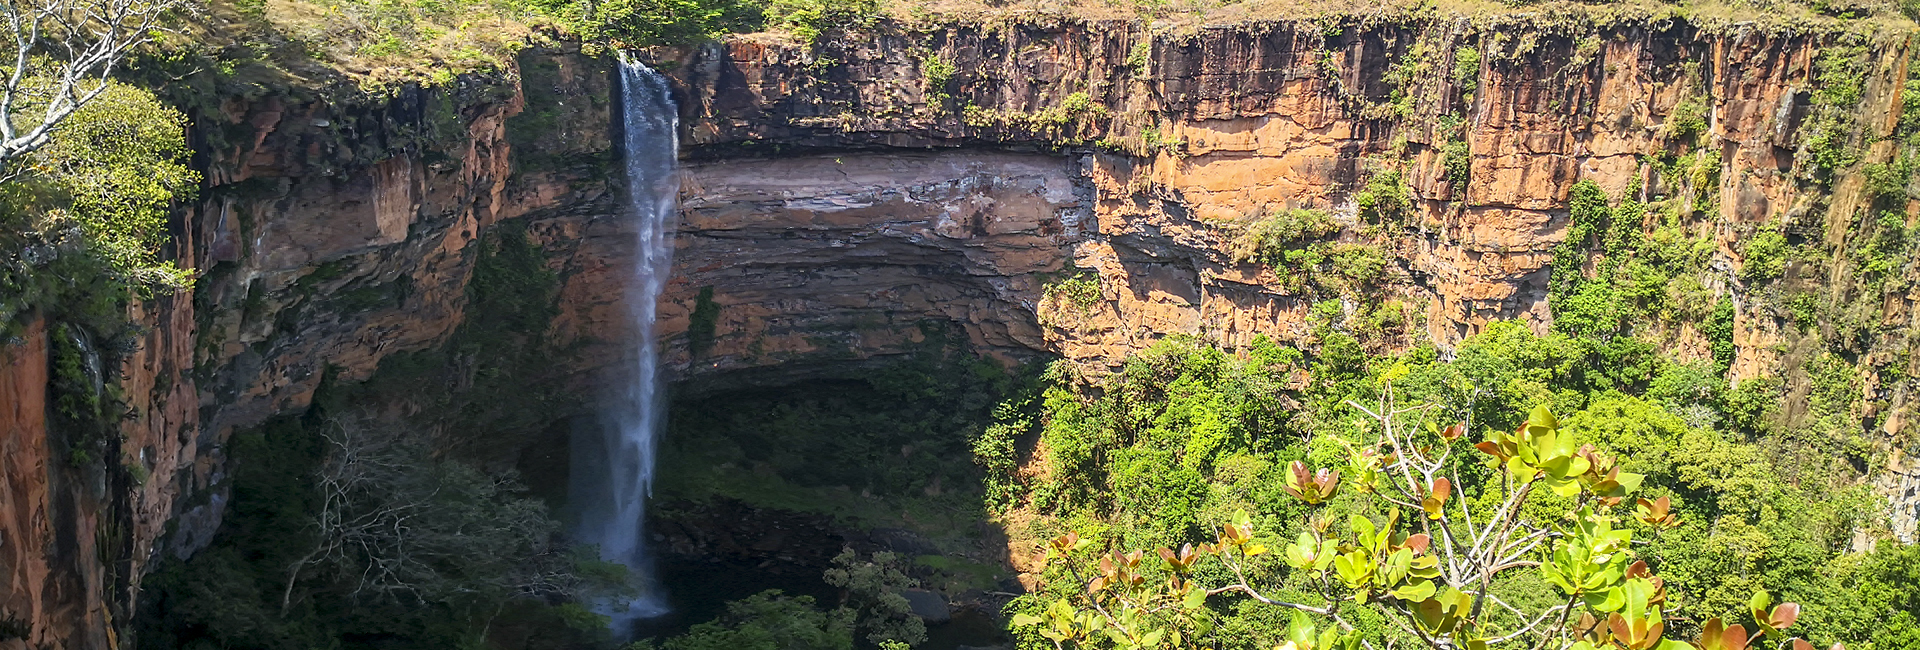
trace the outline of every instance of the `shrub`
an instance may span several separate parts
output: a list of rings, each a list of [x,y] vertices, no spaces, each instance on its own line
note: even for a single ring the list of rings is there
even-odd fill
[[[1813,113],[1806,128],[1808,133],[1805,149],[1818,179],[1829,183],[1833,174],[1854,164],[1860,153],[1852,146],[1856,122],[1854,115],[1865,93],[1866,71],[1863,62],[1867,56],[1866,47],[1857,45],[1831,47],[1821,53],[1815,64],[1817,81],[1812,95]]]
[[[1442,149],[1444,167],[1446,171],[1446,177],[1453,190],[1455,200],[1464,200],[1471,177],[1472,156],[1469,143],[1464,140],[1449,140]]]
[[[1481,65],[1481,56],[1478,48],[1471,46],[1463,46],[1455,49],[1452,77],[1455,83],[1464,91],[1470,93],[1476,89]]]
[[[1908,187],[1917,171],[1914,159],[1903,157],[1889,163],[1876,163],[1867,165],[1864,169],[1865,183],[1865,190],[1869,198],[1875,200],[1897,200],[1906,198]]]
[[[177,201],[190,197],[200,176],[186,166],[185,117],[145,91],[110,80],[104,92],[63,123],[46,146],[28,155],[17,168],[0,172],[22,175],[0,187],[0,225],[14,232],[0,234],[0,254],[21,245],[10,236],[23,231],[55,232],[75,226],[83,233],[85,249],[132,288],[165,292],[188,287],[192,274],[159,255],[166,241],[168,212]]]
[[[918,645],[926,641],[927,636],[924,622],[913,614],[910,602],[900,593],[906,589],[917,587],[918,583],[901,571],[900,556],[889,552],[876,552],[866,559],[849,547],[833,559],[833,567],[825,571],[823,578],[827,584],[846,590],[849,606],[854,613],[855,628],[866,632],[866,639],[876,645],[891,642]]]
[[[788,29],[804,40],[813,41],[828,32],[867,24],[879,16],[880,6],[877,0],[771,0],[764,5],[764,13],[769,25]]]
[[[1705,103],[1700,97],[1691,96],[1676,104],[1663,127],[1666,137],[1676,140],[1687,140],[1705,132],[1707,125],[1707,113]]]
[[[854,612],[844,608],[824,612],[817,609],[811,596],[787,597],[779,590],[769,590],[744,599],[727,603],[725,615],[714,620],[694,625],[686,634],[669,639],[660,647],[664,650],[852,650]],[[652,641],[644,641],[629,647],[650,650],[656,646]]]
[[[1749,282],[1763,281],[1777,278],[1783,275],[1788,261],[1787,252],[1788,243],[1786,237],[1775,228],[1769,227],[1755,232],[1745,243],[1741,250],[1744,258],[1740,271],[1741,278]]]
[[[1676,410],[1688,406],[1706,406],[1716,409],[1720,407],[1721,395],[1725,391],[1727,382],[1724,376],[1724,367],[1715,361],[1706,361],[1668,364],[1648,386],[1647,396]]]
[[[774,15],[775,5],[764,6],[738,0],[529,0],[532,6],[555,18],[581,38],[592,41],[612,41],[621,46],[636,46],[689,43],[707,39],[723,33],[756,29],[768,18],[788,20],[788,14]],[[791,5],[782,5],[784,10],[792,11]]]
[[[1328,236],[1339,231],[1339,226],[1323,211],[1305,209],[1275,210],[1244,227],[1232,242],[1232,250],[1235,260],[1240,262],[1255,261],[1271,266],[1277,266],[1286,263],[1286,251],[1299,247],[1307,241]]]
[[[1397,223],[1405,221],[1413,207],[1413,194],[1406,184],[1403,172],[1397,168],[1388,168],[1376,172],[1370,176],[1364,190],[1355,194],[1354,199],[1363,217],[1381,223]]]
[[[1050,301],[1056,298],[1064,299],[1084,311],[1093,307],[1105,299],[1098,273],[1083,271],[1045,286],[1043,290],[1043,300]]]

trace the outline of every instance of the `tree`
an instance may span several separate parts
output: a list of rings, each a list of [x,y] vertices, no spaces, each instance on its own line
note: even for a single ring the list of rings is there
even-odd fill
[[[423,434],[383,429],[364,417],[334,419],[322,434],[327,449],[315,482],[319,506],[312,519],[315,545],[288,567],[279,604],[283,616],[295,602],[299,587],[314,578],[343,590],[349,599],[439,604],[484,618],[515,597],[571,596],[585,587],[576,557],[552,542],[557,526],[539,500],[523,496],[516,477],[510,474],[490,476],[462,463],[435,459]]]
[[[854,645],[855,612],[844,607],[822,612],[809,596],[787,597],[778,590],[769,590],[741,600],[729,602],[723,615],[713,620],[695,625],[686,633],[660,643],[647,639],[625,646],[629,650],[759,650],[851,650]]]
[[[865,561],[850,547],[833,559],[833,567],[824,572],[823,579],[828,584],[845,590],[845,606],[856,612],[855,623],[860,630],[867,632],[866,638],[877,645],[891,641],[917,645],[927,639],[925,623],[913,614],[911,604],[901,592],[918,584],[898,567],[899,556],[889,552],[877,552]]]
[[[20,157],[47,144],[64,121],[112,88],[111,76],[132,51],[153,41],[164,19],[175,10],[186,6],[186,0],[10,0],[0,3],[0,18],[12,35],[16,52],[4,71],[5,85],[0,87],[0,180],[9,180],[20,172],[13,165]]]
[[[8,0],[0,3],[0,20],[14,37],[15,55],[0,68],[0,297],[0,337],[18,330],[21,314],[44,310],[82,321],[96,331],[117,329],[127,290],[168,292],[189,286],[192,273],[161,257],[170,207],[192,192],[200,177],[186,166],[185,117],[145,91],[109,78],[132,50],[152,41],[163,18],[190,0]]]
[[[1344,471],[1292,462],[1283,484],[1286,493],[1320,511],[1290,544],[1261,534],[1244,515],[1223,528],[1217,542],[1145,552],[1106,551],[1071,532],[1052,541],[1046,555],[1064,595],[1013,618],[1015,626],[1033,631],[1059,648],[1192,648],[1207,645],[1214,620],[1208,602],[1237,597],[1292,611],[1284,650],[1379,650],[1409,643],[1436,650],[1484,650],[1495,647],[1553,650],[1741,650],[1767,646],[1811,650],[1809,642],[1784,636],[1799,614],[1797,603],[1774,604],[1764,591],[1750,601],[1752,626],[1708,620],[1692,644],[1668,636],[1673,610],[1664,583],[1634,552],[1634,527],[1662,531],[1680,525],[1668,499],[1627,501],[1644,477],[1621,470],[1615,459],[1579,443],[1545,407],[1536,407],[1515,432],[1490,431],[1486,440],[1467,446],[1465,421],[1442,428],[1426,420],[1431,406],[1395,407],[1390,386],[1372,408],[1347,401],[1379,436],[1365,443],[1338,439],[1349,457]],[[1248,578],[1276,558],[1291,570],[1283,585],[1258,585]],[[1324,511],[1338,495],[1351,512],[1342,531]],[[1482,454],[1492,472],[1465,472],[1464,455]],[[1469,484],[1462,475],[1490,477]]]

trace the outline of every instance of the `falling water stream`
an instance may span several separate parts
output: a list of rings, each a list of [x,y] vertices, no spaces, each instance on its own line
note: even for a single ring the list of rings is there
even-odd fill
[[[662,427],[665,403],[658,381],[658,353],[655,329],[658,299],[670,273],[678,189],[675,166],[677,150],[677,112],[664,78],[653,70],[622,55],[620,66],[625,160],[630,216],[634,221],[636,244],[632,273],[625,297],[635,342],[626,360],[627,380],[609,392],[595,432],[575,446],[573,501],[580,507],[576,535],[580,543],[598,545],[603,559],[627,565],[640,591],[636,597],[613,599],[599,604],[599,612],[612,618],[616,633],[630,629],[635,621],[660,615],[667,610],[645,547],[645,508],[652,484],[657,436]]]

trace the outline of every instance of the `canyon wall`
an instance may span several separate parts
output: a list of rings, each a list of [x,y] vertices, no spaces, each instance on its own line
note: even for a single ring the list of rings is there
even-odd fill
[[[1735,299],[1733,376],[1804,378],[1794,363],[1833,332],[1792,327],[1774,286],[1743,281],[1743,241],[1764,224],[1843,243],[1863,193],[1860,173],[1818,179],[1806,153],[1823,51],[1846,44],[1867,47],[1857,128],[1842,135],[1865,164],[1893,159],[1911,46],[1904,33],[1866,35],[1654,20],[1379,18],[1155,30],[1144,24],[1036,18],[986,23],[880,23],[867,32],[806,44],[764,35],[650,54],[675,81],[683,119],[683,213],[674,278],[661,302],[670,373],[687,390],[806,378],[811,368],[905,355],[930,337],[957,332],[977,351],[1011,362],[1056,354],[1097,372],[1166,335],[1202,335],[1235,350],[1262,336],[1312,349],[1315,304],[1355,313],[1390,302],[1401,323],[1368,344],[1393,349],[1429,340],[1445,348],[1497,318],[1549,327],[1548,267],[1567,230],[1566,200],[1576,180],[1594,179],[1613,197],[1687,200],[1683,227],[1714,242],[1705,286]],[[517,380],[585,395],[533,416],[557,423],[591,402],[592,387],[625,338],[619,301],[632,250],[630,225],[619,212],[611,61],[563,48],[526,53],[516,76],[472,77],[375,100],[289,89],[236,95],[192,117],[207,188],[176,224],[178,258],[202,275],[193,293],[143,304],[140,316],[152,328],[118,373],[134,417],[122,426],[121,462],[88,479],[47,451],[45,328],[5,351],[0,463],[0,647],[112,648],[148,567],[203,549],[219,526],[226,498],[223,445],[232,432],[306,410],[323,387],[377,377],[384,361],[420,354],[445,368],[423,392],[467,391],[484,374],[486,350],[455,349],[484,242],[506,224],[542,250],[558,282],[548,344],[557,354]],[[1342,227],[1332,239],[1379,253],[1381,292],[1363,297],[1307,287],[1235,251],[1246,224],[1294,207],[1324,210]],[[1871,298],[1873,335],[1848,352],[1868,373],[1860,408],[1881,414],[1878,444],[1892,459],[1881,480],[1900,508],[1893,527],[1911,537],[1920,481],[1904,461],[1912,295],[1899,291]],[[1385,169],[1401,172],[1412,209],[1391,227],[1367,219],[1355,198]],[[544,428],[492,445],[440,430],[451,448],[491,446],[485,461],[513,465],[546,444]],[[1711,183],[1672,183],[1648,161],[1704,150],[1716,161]],[[1710,355],[1704,334],[1683,324],[1646,333],[1687,359]],[[398,418],[421,412],[418,399],[396,394],[364,405]],[[1699,105],[1704,129],[1686,140],[1668,125],[1688,106]]]
[[[1702,27],[1671,19],[1597,24],[1518,18],[1407,23],[1359,21],[1324,30],[1312,23],[1217,26],[1167,34],[1132,22],[903,25],[810,48],[787,41],[743,39],[680,56],[673,69],[688,87],[688,145],[693,156],[730,157],[818,147],[869,156],[900,148],[948,149],[987,146],[1034,148],[1081,161],[1077,180],[1092,189],[1092,225],[1073,251],[1076,265],[1099,272],[1105,304],[1072,326],[1050,328],[1047,349],[1070,358],[1114,361],[1168,333],[1206,334],[1233,348],[1263,333],[1279,340],[1304,341],[1307,295],[1281,285],[1275,273],[1231,255],[1234,228],[1272,211],[1300,207],[1329,209],[1356,231],[1354,197],[1375,169],[1403,164],[1416,206],[1409,231],[1391,242],[1399,292],[1423,304],[1424,336],[1444,346],[1499,318],[1546,325],[1547,264],[1564,234],[1568,191],[1578,179],[1592,179],[1615,198],[1638,186],[1642,200],[1697,193],[1718,211],[1689,215],[1691,228],[1718,241],[1717,269],[1737,272],[1741,239],[1757,224],[1801,215],[1850,213],[1861,202],[1859,175],[1846,175],[1831,189],[1811,181],[1803,144],[1819,54],[1843,41],[1839,35],[1732,26]],[[1853,142],[1872,149],[1862,163],[1883,162],[1894,154],[1886,138],[1899,120],[1910,46],[1903,32],[1873,36],[1864,100],[1851,108],[1870,118]],[[1648,159],[1694,150],[1661,131],[1681,103],[1704,100],[1705,129],[1696,148],[1717,153],[1719,183],[1711,187],[1663,187]],[[1742,322],[1736,377],[1758,376],[1771,370],[1775,324]],[[1445,152],[1448,116],[1471,154],[1467,182],[1450,183]],[[1480,53],[1462,71],[1461,47]],[[929,77],[929,60],[955,71]]]

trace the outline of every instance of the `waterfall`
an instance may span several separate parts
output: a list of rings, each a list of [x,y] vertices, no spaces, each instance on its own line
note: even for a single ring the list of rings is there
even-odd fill
[[[622,54],[620,70],[625,167],[629,198],[627,207],[635,224],[634,266],[625,297],[635,344],[624,362],[627,380],[609,392],[596,430],[574,444],[573,499],[579,509],[577,542],[598,545],[603,559],[627,565],[641,591],[637,598],[601,602],[598,611],[612,618],[616,632],[628,627],[636,620],[665,614],[664,600],[652,582],[652,566],[645,548],[645,506],[652,484],[657,437],[663,423],[665,405],[658,379],[658,353],[655,329],[658,299],[671,272],[672,238],[677,219],[677,111],[663,76]]]

